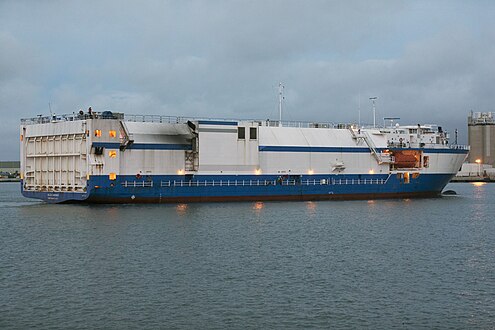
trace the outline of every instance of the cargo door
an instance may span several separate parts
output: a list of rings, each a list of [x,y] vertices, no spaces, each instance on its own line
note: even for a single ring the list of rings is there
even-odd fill
[[[50,192],[62,191],[83,192],[86,190],[87,162],[86,133],[67,134],[38,136],[25,136],[22,142],[22,162],[24,189],[32,191],[45,191]]]

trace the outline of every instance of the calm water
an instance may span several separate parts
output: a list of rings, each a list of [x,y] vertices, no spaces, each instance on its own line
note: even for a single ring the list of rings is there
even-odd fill
[[[495,328],[495,185],[451,184],[446,188],[456,190],[459,195],[434,199],[333,202],[302,202],[108,206],[52,205],[22,198],[18,190],[18,184],[2,183],[0,189],[0,328],[225,328]]]

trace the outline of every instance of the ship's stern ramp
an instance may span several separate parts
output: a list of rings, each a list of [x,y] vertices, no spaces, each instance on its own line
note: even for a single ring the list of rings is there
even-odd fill
[[[87,188],[87,161],[88,150],[86,121],[57,121],[57,122],[37,124],[21,125],[21,164],[22,194],[27,197],[36,198],[51,202],[62,202],[72,200],[84,200],[88,197]]]
[[[195,136],[192,130],[187,124],[177,123],[124,122],[130,138],[134,142],[128,148],[120,152],[120,157],[119,168],[115,171],[121,175],[162,175],[171,173],[175,173],[180,169],[184,170],[187,160],[187,156],[194,150]]]

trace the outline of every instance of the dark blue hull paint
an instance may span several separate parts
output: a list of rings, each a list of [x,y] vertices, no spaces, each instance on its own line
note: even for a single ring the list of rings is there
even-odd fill
[[[59,192],[21,191],[25,197],[36,198],[52,203],[71,202],[106,203],[156,203],[179,202],[232,201],[289,200],[340,200],[390,198],[425,197],[438,196],[454,174],[423,174],[416,178],[411,178],[409,183],[405,183],[403,179],[394,175],[382,174],[362,175],[293,175],[289,176],[263,175],[198,175],[191,176],[165,175],[144,176],[139,178],[133,176],[118,176],[116,180],[111,181],[107,176],[92,176],[88,182],[87,193]]]

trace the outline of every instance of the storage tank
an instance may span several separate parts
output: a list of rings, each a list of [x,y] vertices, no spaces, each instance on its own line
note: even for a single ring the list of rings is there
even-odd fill
[[[468,139],[470,147],[469,160],[470,163],[476,163],[476,159],[482,164],[495,165],[495,113],[491,112],[472,112],[468,118]]]

